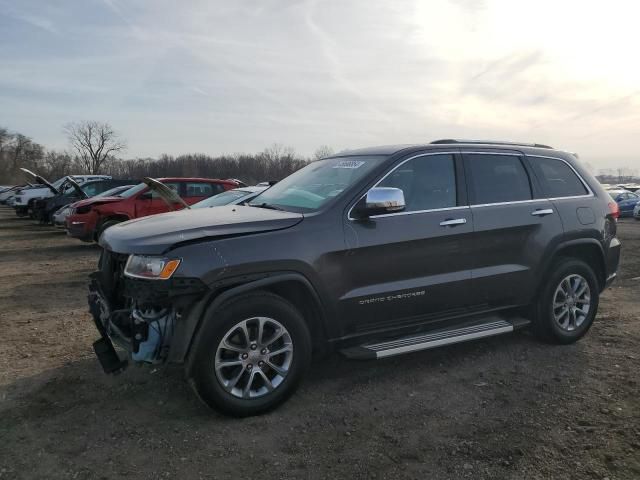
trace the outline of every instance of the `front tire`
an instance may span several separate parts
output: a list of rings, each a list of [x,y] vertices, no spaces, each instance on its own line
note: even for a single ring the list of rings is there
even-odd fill
[[[596,316],[599,302],[599,284],[593,269],[586,263],[578,259],[564,258],[557,263],[548,277],[535,305],[532,326],[534,333],[540,338],[551,343],[566,344],[574,343],[585,335],[590,328]]]
[[[264,413],[283,403],[296,389],[311,360],[311,340],[309,330],[300,312],[290,303],[281,297],[267,292],[252,292],[227,301],[209,318],[205,318],[204,328],[194,360],[192,385],[201,399],[209,406],[230,415],[243,417]]]
[[[112,226],[122,222],[124,220],[113,219],[111,220],[107,220],[102,223],[98,229],[95,239],[96,243],[100,238],[104,231],[111,227]]]

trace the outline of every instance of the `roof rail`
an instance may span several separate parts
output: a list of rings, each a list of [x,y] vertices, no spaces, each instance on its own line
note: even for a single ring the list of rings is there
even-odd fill
[[[483,140],[449,139],[441,139],[430,142],[430,144],[477,144],[498,145],[525,146],[539,148],[553,149],[553,147],[547,145],[535,143],[513,142]]]

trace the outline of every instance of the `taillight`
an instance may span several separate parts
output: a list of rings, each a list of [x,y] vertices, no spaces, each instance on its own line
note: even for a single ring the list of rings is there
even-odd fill
[[[616,219],[619,218],[620,214],[620,210],[618,204],[615,202],[610,202],[608,205],[610,213],[611,216]]]

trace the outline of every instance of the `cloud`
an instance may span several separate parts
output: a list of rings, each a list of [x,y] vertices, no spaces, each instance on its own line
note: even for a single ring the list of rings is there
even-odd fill
[[[372,144],[421,142],[437,137],[487,137],[546,142],[575,150],[592,163],[612,163],[631,154],[640,108],[637,86],[640,82],[640,67],[631,62],[640,38],[634,23],[639,9],[630,2],[613,13],[584,4],[577,22],[574,10],[551,0],[512,2],[505,0],[397,0],[393,2],[378,0],[249,0],[241,2],[194,0],[185,4],[162,0],[100,0],[93,2],[78,0],[52,4],[33,0],[0,3],[0,109],[14,128],[52,147],[61,146],[60,126],[79,117],[110,121],[129,141],[129,153],[142,156],[189,151],[257,151],[277,141],[309,154],[320,144],[329,144],[337,150]],[[613,150],[595,139],[605,131]],[[543,31],[532,31],[527,24],[545,24]]]

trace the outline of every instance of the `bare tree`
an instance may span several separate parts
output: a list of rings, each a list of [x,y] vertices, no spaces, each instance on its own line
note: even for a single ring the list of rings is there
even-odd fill
[[[312,160],[318,160],[324,158],[330,157],[331,156],[335,153],[333,149],[330,146],[326,145],[321,145],[321,146],[317,148],[312,157]]]
[[[71,123],[65,125],[64,130],[72,147],[78,154],[81,160],[83,167],[88,173],[95,174],[100,173],[105,163],[114,157],[116,153],[123,152],[126,148],[126,143],[120,139],[111,126],[107,123],[92,121],[83,121],[85,122]]]

